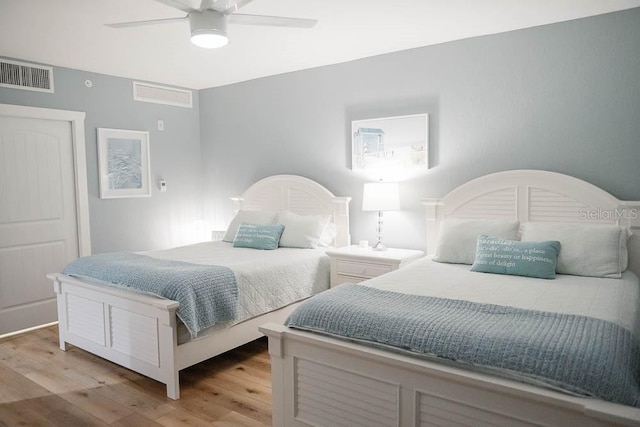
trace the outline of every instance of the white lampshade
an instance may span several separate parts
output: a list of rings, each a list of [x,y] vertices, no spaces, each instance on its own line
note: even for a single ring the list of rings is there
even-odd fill
[[[380,182],[378,183],[365,183],[364,186],[362,211],[394,211],[400,209],[398,183],[386,183]]]

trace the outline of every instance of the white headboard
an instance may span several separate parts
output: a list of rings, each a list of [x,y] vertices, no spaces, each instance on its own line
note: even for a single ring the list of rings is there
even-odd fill
[[[427,221],[427,254],[435,253],[441,221],[447,218],[461,218],[514,219],[523,222],[572,222],[584,224],[615,224],[636,230],[628,243],[629,251],[629,268],[640,276],[640,201],[621,201],[602,189],[582,180],[566,175],[552,172],[535,170],[514,170],[490,174],[470,181],[453,190],[441,199],[424,199]]]
[[[289,211],[301,214],[322,214],[331,216],[331,221],[335,224],[337,233],[334,244],[337,247],[350,245],[349,218],[349,207],[350,197],[336,197],[328,189],[316,182],[304,177],[293,175],[275,175],[263,179],[253,184],[239,197],[233,199],[236,210],[242,209],[251,210]]]

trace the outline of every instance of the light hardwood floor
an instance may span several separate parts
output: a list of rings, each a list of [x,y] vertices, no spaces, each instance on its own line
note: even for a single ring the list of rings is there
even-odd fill
[[[265,426],[271,423],[271,395],[270,368],[266,338],[261,339],[181,371],[181,400],[175,401],[167,398],[164,385],[72,346],[65,353],[58,348],[57,326],[38,330],[0,340],[0,425],[119,426]]]

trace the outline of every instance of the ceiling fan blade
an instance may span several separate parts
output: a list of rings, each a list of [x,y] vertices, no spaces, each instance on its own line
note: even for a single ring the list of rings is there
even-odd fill
[[[306,28],[310,28],[316,25],[318,21],[313,19],[293,18],[286,17],[264,16],[258,15],[236,14],[234,13],[229,15],[229,23],[235,24],[250,25],[278,26],[281,27]]]
[[[228,14],[235,12],[253,0],[202,0],[201,8],[207,8],[215,10],[223,13]]]
[[[190,4],[185,0],[179,1],[181,0],[156,0],[156,1],[171,7],[182,11],[186,13],[189,13],[198,9],[191,4]]]
[[[171,18],[152,20],[141,21],[125,22],[121,23],[105,24],[107,26],[113,28],[122,28],[143,26],[150,25],[162,24],[176,22],[187,20],[187,17],[180,17],[176,18]]]

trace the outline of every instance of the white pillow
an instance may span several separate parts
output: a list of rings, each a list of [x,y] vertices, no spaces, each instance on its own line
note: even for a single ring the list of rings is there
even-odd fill
[[[333,245],[334,240],[337,236],[337,231],[336,226],[334,222],[329,221],[325,227],[319,239],[318,246],[323,247],[329,247]]]
[[[279,213],[273,211],[249,210],[239,210],[230,223],[223,238],[223,241],[233,243],[239,227],[241,223],[257,224],[262,225],[275,224]]]
[[[566,223],[546,223],[528,222],[523,224],[521,241],[556,240],[561,244],[556,271],[561,274],[613,278],[620,278],[628,263],[627,242],[630,234],[628,229],[614,225],[572,224]]]
[[[478,236],[485,235],[508,240],[517,240],[519,225],[518,221],[480,219],[447,219],[442,222],[438,242],[433,260],[438,262],[462,264],[473,264],[475,259],[475,254]]]
[[[280,240],[279,246],[284,247],[309,248],[317,248],[322,234],[330,219],[328,215],[302,215],[291,212],[282,212],[278,218],[278,223],[284,225],[285,228]]]

